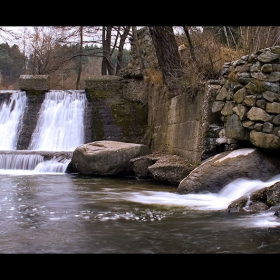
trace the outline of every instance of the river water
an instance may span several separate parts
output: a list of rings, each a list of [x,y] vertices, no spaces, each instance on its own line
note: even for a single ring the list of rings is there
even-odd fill
[[[249,212],[239,213],[230,213],[225,210],[230,202],[257,189],[269,186],[280,180],[280,174],[266,182],[241,178],[224,187],[219,194],[196,194],[180,195],[176,193],[176,187],[153,181],[140,181],[133,178],[105,178],[87,177],[65,173],[70,158],[55,157],[47,160],[37,151],[72,151],[78,146],[84,143],[84,113],[86,102],[85,93],[80,91],[51,91],[47,93],[39,113],[37,123],[28,151],[15,151],[24,111],[26,107],[26,93],[21,91],[13,91],[9,97],[7,92],[0,91],[3,95],[0,102],[0,253],[5,254],[136,254],[227,254],[232,253],[259,254],[280,253],[280,219],[270,211],[259,214]]]
[[[82,177],[74,174],[58,173],[41,173],[24,170],[0,170],[0,253],[9,254],[34,253],[39,254],[179,254],[227,254],[231,253],[260,254],[280,253],[280,220],[270,212],[260,214],[244,213],[231,213],[221,210],[194,207],[194,200],[200,200],[199,196],[193,197],[191,206],[187,195],[176,194],[176,187],[149,181],[140,181],[133,178],[100,178]],[[212,200],[208,197],[210,206]]]

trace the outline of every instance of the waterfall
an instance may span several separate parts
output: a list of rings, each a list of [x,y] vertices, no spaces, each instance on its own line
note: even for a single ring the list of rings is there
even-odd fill
[[[26,99],[27,99],[25,91],[9,91],[11,94],[10,98],[3,101],[2,104],[0,102],[0,137],[1,135],[0,144],[0,150],[12,150],[16,149],[17,142],[20,125],[26,104]],[[2,90],[1,93],[4,93]]]
[[[59,151],[61,152],[43,151],[19,150],[10,151],[9,150],[5,151],[1,151],[0,158],[0,173],[18,174],[49,173],[65,173],[68,166],[71,160],[72,152],[67,152]]]
[[[26,170],[34,170],[36,166],[40,163],[44,161],[44,157],[40,155],[36,154],[32,154],[28,155],[24,154],[0,154],[0,169],[13,170],[19,169]]]
[[[85,93],[83,91],[71,90],[66,91],[58,90],[52,90],[47,92],[43,103],[40,110],[36,128],[32,136],[31,142],[28,149],[31,150],[40,150],[57,151],[62,150],[67,151],[71,151],[80,145],[84,143],[84,116],[86,97]]]
[[[64,173],[67,167],[71,160],[72,159],[62,158],[58,159],[60,158],[53,157],[51,160],[45,161],[42,162],[38,164],[34,170],[34,171],[39,172],[57,172]]]
[[[32,135],[28,149],[22,151],[18,150],[15,152],[17,145],[19,131],[25,108],[27,105],[27,97],[25,91],[4,91],[0,99],[0,150],[3,150],[0,155],[0,168],[1,172],[7,170],[10,172],[22,170],[26,171],[37,172],[64,173],[71,160],[69,153],[84,142],[85,137],[84,118],[86,103],[86,95],[84,91],[72,90],[51,90],[45,94],[45,98],[38,113],[38,119],[36,120],[36,127]],[[45,157],[48,152],[52,153],[56,151],[59,152],[59,156]],[[3,152],[5,150],[15,150],[12,152]],[[41,151],[36,153],[34,151]]]

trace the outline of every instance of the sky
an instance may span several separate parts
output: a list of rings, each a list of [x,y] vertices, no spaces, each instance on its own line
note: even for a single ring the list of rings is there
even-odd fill
[[[24,28],[26,26],[0,26],[6,29],[12,30],[12,31],[16,32],[20,32],[20,29]]]
[[[20,33],[20,29],[26,27],[24,26],[0,26],[0,28],[2,28],[6,29],[11,30],[16,33]],[[5,42],[2,37],[3,34],[3,37],[6,37],[6,34],[4,32],[0,31],[0,43],[1,43]]]
[[[24,28],[26,27],[32,29],[33,29],[34,26],[0,26],[0,28],[3,27],[3,28],[11,30],[16,33],[22,33]],[[16,44],[21,48],[20,43],[18,41],[14,40],[9,40],[7,42],[9,45]],[[6,34],[1,32],[1,29],[0,32],[0,44],[3,43],[5,43],[6,41],[4,41],[1,37],[2,33],[4,36],[2,37],[7,37],[7,35]],[[127,43],[125,46],[126,49],[130,49],[130,43]]]

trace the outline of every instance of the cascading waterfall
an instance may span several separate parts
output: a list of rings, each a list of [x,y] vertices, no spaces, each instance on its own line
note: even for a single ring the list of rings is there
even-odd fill
[[[0,150],[15,150],[16,148],[20,123],[26,106],[26,101],[27,99],[25,91],[9,91],[12,93],[9,100],[5,100],[0,106],[0,137],[1,135],[0,144]]]
[[[16,154],[18,155],[12,154],[3,154],[1,155],[0,156],[0,169],[17,169],[30,170],[34,170],[38,164],[43,162],[44,161],[44,157],[40,155],[32,154],[28,155],[24,154]]]
[[[34,170],[36,172],[51,172],[49,173],[56,172],[63,173],[67,167],[71,160],[66,158],[60,157],[56,157],[54,156],[51,160],[45,161],[43,161],[36,166]]]
[[[51,90],[45,94],[45,98],[42,104],[38,117],[36,128],[32,135],[28,151],[23,154],[18,153],[14,154],[6,154],[0,155],[0,169],[9,170],[31,170],[35,172],[64,172],[72,159],[63,156],[54,156],[49,160],[44,160],[43,156],[32,154],[32,151],[73,151],[75,148],[84,143],[84,117],[86,101],[86,96],[84,91],[72,90],[63,91],[59,90]],[[27,100],[25,91],[14,91],[9,100],[0,105],[0,131],[1,135],[0,144],[0,149],[5,150],[16,150],[18,136],[19,126],[22,119]]]
[[[72,151],[78,146],[84,143],[84,111],[86,99],[86,95],[81,91],[61,91],[53,90],[46,93],[45,99],[40,110],[36,128],[32,136],[31,142],[28,149],[31,150],[38,150],[57,151],[61,150],[68,151]]]

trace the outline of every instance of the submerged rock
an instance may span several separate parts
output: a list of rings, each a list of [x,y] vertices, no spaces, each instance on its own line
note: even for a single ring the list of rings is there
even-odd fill
[[[274,215],[279,216],[280,202],[280,182],[277,182],[269,186],[253,192],[250,194],[237,199],[230,204],[227,209],[230,212],[249,212],[247,211],[254,212],[260,212],[265,211],[269,209],[274,209]]]

